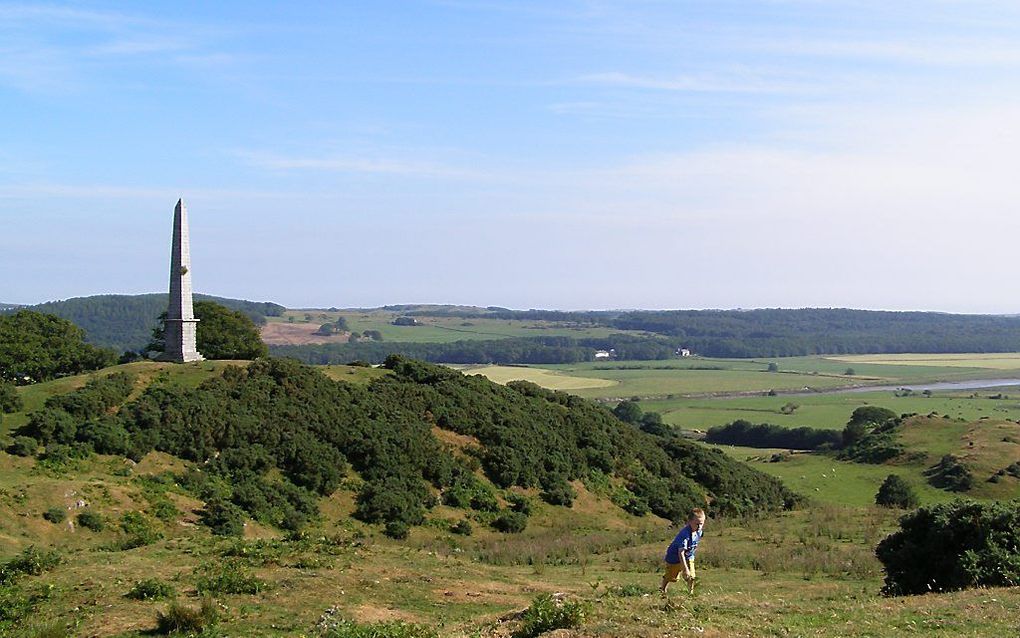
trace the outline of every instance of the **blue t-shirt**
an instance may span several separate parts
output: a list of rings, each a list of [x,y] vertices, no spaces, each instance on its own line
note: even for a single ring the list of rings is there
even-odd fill
[[[680,551],[683,550],[689,562],[694,559],[697,547],[703,535],[703,531],[694,532],[689,525],[685,525],[683,529],[678,533],[669,546],[666,552],[665,558],[665,562],[672,564],[677,564],[681,562],[680,555]]]

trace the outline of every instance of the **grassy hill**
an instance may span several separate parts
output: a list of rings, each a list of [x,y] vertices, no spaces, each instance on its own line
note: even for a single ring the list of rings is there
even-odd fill
[[[164,292],[138,295],[100,295],[48,302],[31,306],[22,306],[16,309],[26,309],[55,315],[71,321],[86,331],[87,342],[97,346],[114,348],[118,352],[126,350],[138,350],[149,342],[152,330],[160,314],[166,311],[168,296]],[[196,294],[194,299],[214,301],[234,310],[242,311],[258,323],[264,323],[266,316],[283,314],[285,307],[269,302],[255,302]]]
[[[67,635],[136,636],[152,629],[167,602],[129,598],[138,580],[155,579],[144,587],[174,591],[183,603],[196,608],[202,596],[213,596],[222,618],[218,635],[318,635],[315,622],[332,606],[361,623],[399,618],[439,628],[442,635],[495,635],[521,621],[498,622],[505,613],[527,606],[538,592],[567,591],[573,600],[625,600],[650,590],[659,553],[674,531],[653,511],[676,513],[708,497],[711,511],[782,511],[786,495],[774,482],[689,442],[643,434],[590,403],[527,385],[506,388],[443,368],[396,360],[389,370],[336,366],[323,373],[286,362],[167,364],[142,362],[19,389],[26,409],[3,420],[5,434],[41,423],[36,413],[61,409],[84,414],[76,432],[114,432],[119,422],[157,449],[133,456],[84,453],[83,440],[98,446],[100,439],[50,433],[46,452],[33,458],[0,454],[0,575],[0,611],[0,630],[16,636]],[[366,516],[366,506],[404,508],[408,505],[370,499],[372,488],[406,472],[399,450],[428,463],[421,466],[423,516],[397,541],[380,534],[389,515]],[[296,441],[317,431],[322,446],[345,431],[358,433],[341,447],[350,470],[317,497],[308,479],[316,476]],[[221,538],[209,533],[212,503],[246,512],[240,538]],[[316,511],[298,526],[277,517],[285,503],[256,503],[252,498],[292,498],[297,493],[313,499]],[[274,431],[285,437],[263,457],[237,457]],[[588,615],[589,621],[613,627],[621,619],[607,606],[608,616]],[[319,408],[336,417],[330,430],[318,430]],[[500,525],[520,513],[527,523],[521,532]],[[249,463],[273,462],[281,463],[254,477]],[[131,382],[119,396],[111,391],[126,378]],[[753,554],[754,540],[733,540]],[[404,447],[419,436],[425,447]]]
[[[984,499],[1013,496],[1020,479],[1010,476],[991,484],[986,479],[1016,454],[1016,423],[1002,419],[956,420],[926,414],[903,422],[895,437],[912,456],[883,466],[846,462],[810,453],[768,463],[773,451],[725,447],[725,453],[781,478],[810,499],[802,508],[747,518],[712,515],[699,556],[701,583],[692,597],[677,589],[665,598],[656,594],[662,550],[677,529],[656,514],[634,515],[620,497],[621,477],[594,472],[568,481],[574,494],[570,507],[545,502],[542,485],[499,487],[479,465],[470,476],[495,499],[496,512],[439,500],[403,540],[386,537],[383,525],[358,518],[359,495],[373,475],[353,465],[332,493],[315,499],[319,513],[297,531],[285,531],[264,517],[247,517],[239,537],[215,536],[203,521],[209,502],[184,477],[197,468],[211,474],[227,453],[189,460],[156,449],[133,461],[117,454],[34,458],[0,453],[0,575],[15,561],[30,571],[0,586],[0,633],[14,637],[71,636],[135,637],[155,633],[158,614],[170,614],[171,599],[194,611],[207,599],[220,618],[208,636],[436,636],[503,638],[528,635],[528,608],[552,614],[556,604],[579,605],[581,625],[549,636],[652,636],[697,634],[711,636],[1015,636],[1020,609],[1020,589],[979,590],[901,598],[880,597],[881,567],[873,553],[876,542],[894,529],[899,512],[870,505],[879,482],[890,473],[901,473],[920,489],[924,503],[951,499],[954,495],[926,484],[922,472],[948,453],[964,458],[979,479],[972,494]],[[341,424],[363,428],[377,411],[399,432],[407,419],[420,419],[443,450],[464,463],[494,442],[521,409],[536,421],[571,428],[568,414],[590,426],[607,426],[589,403],[525,386],[506,388],[431,366],[395,365],[390,369],[338,366],[312,371],[290,366],[217,361],[183,365],[141,362],[18,389],[26,408],[2,421],[3,436],[29,422],[29,415],[83,390],[92,379],[131,374],[130,392],[99,421],[157,405],[166,427],[173,427],[176,396],[202,407],[186,418],[191,435],[220,437],[207,421],[243,426],[247,418],[212,401],[219,394],[259,415],[252,424],[271,429],[273,422],[310,424],[316,413],[300,407],[334,386],[343,394],[327,396]],[[524,531],[504,534],[491,526],[496,516],[521,501],[531,510]],[[262,393],[279,398],[281,422],[254,410]],[[106,524],[98,531],[80,524],[82,512],[98,513]],[[563,446],[567,440],[546,431],[545,447]],[[268,469],[267,481],[281,481],[288,468]],[[455,488],[427,486],[431,498]],[[555,594],[560,603],[536,602],[538,596]],[[635,443],[623,437],[613,444],[622,450]],[[718,453],[695,459],[717,464]],[[250,369],[243,377],[227,369]]]

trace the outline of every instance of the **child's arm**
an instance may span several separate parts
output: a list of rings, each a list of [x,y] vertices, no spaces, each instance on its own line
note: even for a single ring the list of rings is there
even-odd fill
[[[679,553],[681,561],[683,568],[683,575],[686,580],[689,580],[691,577],[691,573],[690,564],[685,550],[681,549]]]

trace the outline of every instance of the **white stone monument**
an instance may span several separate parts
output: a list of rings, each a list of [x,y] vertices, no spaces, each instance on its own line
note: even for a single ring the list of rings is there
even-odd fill
[[[204,360],[203,356],[197,351],[196,334],[198,319],[194,318],[192,294],[190,248],[186,207],[180,198],[175,208],[174,216],[169,291],[169,302],[165,327],[165,350],[158,360],[183,363]]]

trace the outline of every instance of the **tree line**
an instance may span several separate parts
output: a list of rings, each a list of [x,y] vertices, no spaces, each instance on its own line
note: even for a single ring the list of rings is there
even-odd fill
[[[140,350],[147,344],[161,312],[165,312],[168,304],[168,295],[163,293],[136,295],[100,295],[50,302],[16,309],[0,310],[0,314],[8,314],[25,309],[57,316],[70,321],[84,330],[87,342],[98,347],[110,348],[118,352]],[[195,300],[213,301],[233,310],[242,312],[258,325],[264,324],[266,316],[281,316],[287,308],[271,302],[255,302],[195,294]]]

